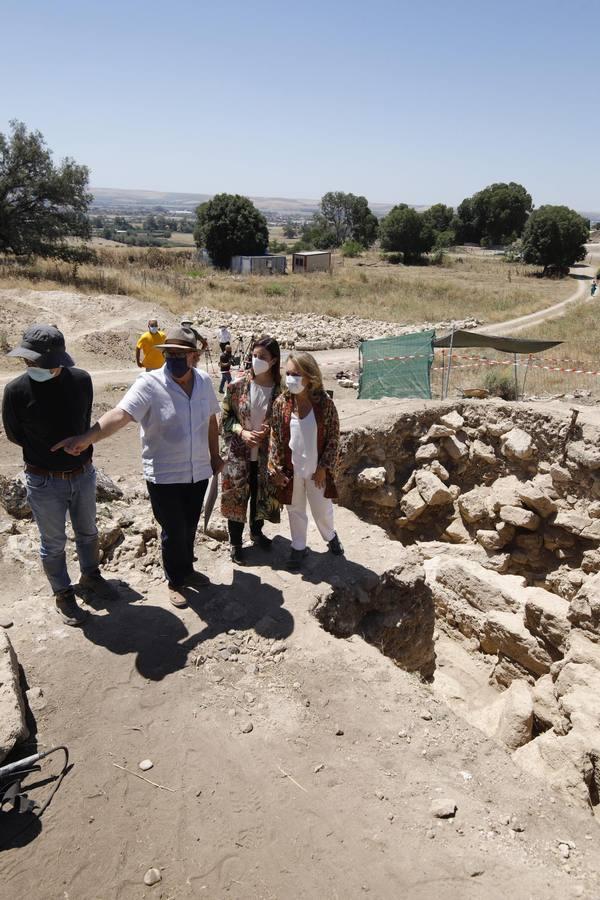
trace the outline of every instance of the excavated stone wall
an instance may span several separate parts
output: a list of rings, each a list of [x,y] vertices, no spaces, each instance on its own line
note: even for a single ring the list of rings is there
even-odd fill
[[[422,562],[434,600],[438,627],[461,641],[489,666],[489,681],[501,691],[493,704],[470,717],[482,730],[508,747],[521,767],[592,808],[600,802],[600,473],[600,433],[593,424],[580,423],[571,428],[571,414],[519,404],[468,401],[453,405],[433,403],[343,432],[339,485],[340,501],[411,549]]]

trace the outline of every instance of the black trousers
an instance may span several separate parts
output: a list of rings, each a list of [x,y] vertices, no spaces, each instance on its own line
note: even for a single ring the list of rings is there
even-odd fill
[[[207,479],[192,483],[158,484],[147,481],[147,487],[154,516],[161,527],[161,542],[163,566],[168,582],[175,587],[180,587],[193,570],[195,536],[208,483]]]
[[[250,530],[252,535],[257,535],[261,533],[265,521],[256,519],[257,505],[258,483],[258,461],[250,461],[250,468],[249,477],[250,495],[249,499],[250,505]],[[231,545],[241,545],[244,527],[244,523],[232,520],[228,520],[228,527]]]

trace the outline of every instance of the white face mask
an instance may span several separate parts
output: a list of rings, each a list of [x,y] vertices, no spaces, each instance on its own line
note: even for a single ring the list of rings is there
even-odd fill
[[[149,332],[153,334],[157,333],[158,331],[158,326],[149,326]]]
[[[253,370],[256,375],[260,375],[266,373],[270,368],[270,363],[258,357],[254,356],[252,360],[252,366]]]
[[[304,389],[302,382],[302,376],[298,375],[294,375],[286,374],[286,385],[291,394],[297,394],[301,393]]]

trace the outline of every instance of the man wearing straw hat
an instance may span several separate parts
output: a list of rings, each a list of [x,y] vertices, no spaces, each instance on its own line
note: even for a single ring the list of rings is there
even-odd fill
[[[197,342],[193,332],[180,326],[168,332],[165,342],[157,348],[162,350],[165,360],[163,368],[141,374],[116,407],[105,414],[84,434],[62,440],[54,446],[76,456],[85,452],[90,445],[111,436],[133,420],[140,424],[143,468],[154,516],[161,527],[162,559],[168,585],[170,602],[178,608],[186,605],[185,587],[190,583],[205,584],[209,579],[193,570],[195,536],[209,478],[224,466],[219,453],[217,416],[220,409],[210,377],[194,366]]]

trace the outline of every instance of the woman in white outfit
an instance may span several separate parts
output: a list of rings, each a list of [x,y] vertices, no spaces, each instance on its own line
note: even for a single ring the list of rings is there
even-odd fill
[[[337,496],[334,479],[339,443],[339,418],[333,401],[323,389],[322,375],[314,356],[305,352],[290,352],[286,365],[286,389],[273,404],[269,452],[269,476],[277,487],[279,501],[288,507],[292,546],[288,567],[297,570],[307,552],[306,544],[308,521],[306,510],[307,501],[319,532],[333,554],[343,555],[343,548],[335,531],[332,499]]]

